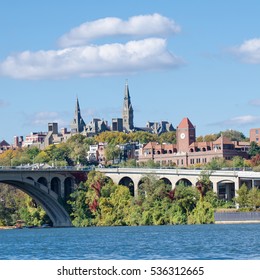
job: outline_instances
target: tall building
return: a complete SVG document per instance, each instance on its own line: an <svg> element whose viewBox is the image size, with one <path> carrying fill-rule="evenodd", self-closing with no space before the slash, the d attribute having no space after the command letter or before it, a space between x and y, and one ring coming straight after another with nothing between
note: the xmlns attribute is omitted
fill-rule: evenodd
<svg viewBox="0 0 260 280"><path fill-rule="evenodd" d="M125 131L130 131L134 129L133 114L133 108L131 103L131 99L130 97L128 84L126 81L125 88L124 100L123 109L123 115L122 113L123 119L123 127Z"/></svg>
<svg viewBox="0 0 260 280"><path fill-rule="evenodd" d="M72 122L71 125L71 132L74 133L80 133L84 130L85 124L85 123L81 115L79 103L78 98L76 100L76 104L74 117Z"/></svg>
<svg viewBox="0 0 260 280"><path fill-rule="evenodd" d="M113 118L112 121L112 131L116 131L121 132L123 131L123 119L121 118Z"/></svg>
<svg viewBox="0 0 260 280"><path fill-rule="evenodd" d="M193 143L196 142L196 137L195 128L189 119L186 117L187 118L183 118L183 119L177 128L176 134L177 138L177 148L179 152L185 152L189 150L189 146Z"/></svg>
<svg viewBox="0 0 260 280"><path fill-rule="evenodd" d="M251 129L250 130L250 142L254 142L253 141L257 143L259 146L260 142L260 128L253 128Z"/></svg>

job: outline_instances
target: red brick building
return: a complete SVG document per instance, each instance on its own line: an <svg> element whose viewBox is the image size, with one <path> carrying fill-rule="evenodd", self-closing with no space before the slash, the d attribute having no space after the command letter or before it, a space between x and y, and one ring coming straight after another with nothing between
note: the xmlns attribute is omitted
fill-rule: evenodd
<svg viewBox="0 0 260 280"><path fill-rule="evenodd" d="M233 141L223 136L219 137L216 141L208 142L196 142L196 129L188 118L184 118L177 128L176 133L177 144L159 144L154 142L150 142L141 149L139 155L139 163L151 160L162 165L174 165L182 167L186 167L198 164L205 164L216 158L223 158L229 160L236 156L240 156L244 158L248 158L247 151L250 145L249 143Z"/></svg>
<svg viewBox="0 0 260 280"><path fill-rule="evenodd" d="M250 142L254 142L253 141L257 143L258 144L260 144L260 128L253 128L251 129L250 130Z"/></svg>

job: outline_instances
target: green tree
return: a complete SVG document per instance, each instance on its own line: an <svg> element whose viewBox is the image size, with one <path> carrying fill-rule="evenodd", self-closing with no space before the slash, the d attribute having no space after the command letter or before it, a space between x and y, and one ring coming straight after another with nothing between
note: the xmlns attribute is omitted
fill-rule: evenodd
<svg viewBox="0 0 260 280"><path fill-rule="evenodd" d="M21 219L25 221L26 225L35 226L40 226L43 224L51 224L51 222L49 218L43 208L34 201L31 197L27 196L26 195L25 205L19 209L19 215Z"/></svg>
<svg viewBox="0 0 260 280"><path fill-rule="evenodd" d="M110 144L106 147L105 152L106 161L112 161L113 165L115 163L115 159L119 159L121 154L121 150L120 147L117 146L112 144Z"/></svg>
<svg viewBox="0 0 260 280"><path fill-rule="evenodd" d="M188 217L188 224L207 224L214 223L214 209L210 203L206 201L199 201L196 206Z"/></svg>
<svg viewBox="0 0 260 280"><path fill-rule="evenodd" d="M176 186L175 197L177 205L180 207L181 212L185 214L186 216L187 219L188 217L188 216L196 206L197 203L199 199L199 194L197 190L193 187L189 187L181 184L181 185Z"/></svg>
<svg viewBox="0 0 260 280"><path fill-rule="evenodd" d="M99 203L100 213L99 219L96 225L109 226L122 226L127 225L127 221L128 221L127 217L129 213L129 209L131 206L132 196L131 198L130 192L128 188L124 186L114 186L108 185L103 188L111 188L105 193L110 193L110 195L105 197L101 196Z"/></svg>
<svg viewBox="0 0 260 280"><path fill-rule="evenodd" d="M30 160L31 163L34 163L34 160L36 156L40 153L40 149L38 147L32 146L33 147L25 148L24 151L25 156L28 156Z"/></svg>
<svg viewBox="0 0 260 280"><path fill-rule="evenodd" d="M246 164L244 158L243 158L239 156L235 156L234 158L233 156L232 162L232 166L236 168L236 167L241 168L245 167Z"/></svg>
<svg viewBox="0 0 260 280"><path fill-rule="evenodd" d="M137 167L138 165L136 160L134 159L129 159L125 161L120 163L120 167L125 167L123 168L132 167Z"/></svg>
<svg viewBox="0 0 260 280"><path fill-rule="evenodd" d="M247 202L250 208L254 208L252 209L256 210L256 208L260 207L260 190L256 188L253 188L249 190L248 195L248 200Z"/></svg>
<svg viewBox="0 0 260 280"><path fill-rule="evenodd" d="M95 137L95 141L97 142L101 142L113 145L124 144L129 142L130 140L130 136L127 134L123 132L107 131L105 132L103 132L96 136Z"/></svg>
<svg viewBox="0 0 260 280"><path fill-rule="evenodd" d="M136 131L138 132L133 132L129 134L131 141L136 142L143 144L145 144L151 142L158 142L159 140L159 139L158 135L147 132L141 131Z"/></svg>
<svg viewBox="0 0 260 280"><path fill-rule="evenodd" d="M196 184L196 186L200 194L201 199L203 199L207 192L212 189L212 183L210 179L210 175L212 175L207 171L202 171L198 180Z"/></svg>
<svg viewBox="0 0 260 280"><path fill-rule="evenodd" d="M49 153L44 152L46 151L41 151L35 158L35 160L34 158L35 163L48 163L52 160L51 159L48 154Z"/></svg>
<svg viewBox="0 0 260 280"><path fill-rule="evenodd" d="M140 167L154 168L158 168L160 167L160 163L157 163L150 159L151 160L147 160L149 161L139 163Z"/></svg>
<svg viewBox="0 0 260 280"><path fill-rule="evenodd" d="M66 143L67 155L66 160L70 163L74 162L73 163L74 165L79 163L83 164L87 164L87 157L90 145L95 143L95 140L92 138L88 138L80 134L76 134L69 138L67 142Z"/></svg>
<svg viewBox="0 0 260 280"><path fill-rule="evenodd" d="M166 132L161 134L159 137L159 142L162 143L169 143L176 144L176 131L169 131L171 132Z"/></svg>
<svg viewBox="0 0 260 280"><path fill-rule="evenodd" d="M235 202L238 203L240 208L244 208L248 207L248 189L246 185L247 184L241 184L243 185L239 188L240 189L236 191L238 196L235 198Z"/></svg>
<svg viewBox="0 0 260 280"><path fill-rule="evenodd" d="M258 144L254 141L253 140L250 144L250 148L248 152L249 156L252 157L256 156L256 155L260 154L260 146L258 146Z"/></svg>
<svg viewBox="0 0 260 280"><path fill-rule="evenodd" d="M220 170L222 168L227 166L226 160L222 158L216 158L212 159L207 165L206 163L206 169L209 170Z"/></svg>
<svg viewBox="0 0 260 280"><path fill-rule="evenodd" d="M229 138L232 141L245 141L246 139L245 135L243 133L236 130L233 130L229 129L231 130L222 131L218 133L218 139L222 134L225 137Z"/></svg>
<svg viewBox="0 0 260 280"><path fill-rule="evenodd" d="M89 206L86 201L86 196L88 189L88 188L87 184L81 183L79 185L74 191L71 195L70 199L68 202L70 206L71 204L71 212L72 222L74 226L79 227L83 227L90 226L93 224L92 220L94 217L92 213L89 208Z"/></svg>
<svg viewBox="0 0 260 280"><path fill-rule="evenodd" d="M218 137L218 135L216 134L211 134L207 135L203 136L205 137L201 136L198 136L196 140L198 142L210 142L215 141Z"/></svg>

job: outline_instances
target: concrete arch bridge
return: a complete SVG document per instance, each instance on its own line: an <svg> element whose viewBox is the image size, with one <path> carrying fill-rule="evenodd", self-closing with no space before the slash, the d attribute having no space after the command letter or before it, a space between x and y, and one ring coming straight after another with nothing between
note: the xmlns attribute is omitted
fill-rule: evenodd
<svg viewBox="0 0 260 280"><path fill-rule="evenodd" d="M71 220L67 212L64 207L64 203L73 191L76 184L87 179L87 172L72 170L73 171L52 169L44 170L0 169L0 183L11 185L23 191L35 200L38 204L42 206L53 223L53 226L58 227L65 227L72 226Z"/></svg>
<svg viewBox="0 0 260 280"><path fill-rule="evenodd" d="M178 169L156 169L134 168L100 168L95 171L99 171L109 178L112 179L115 184L119 184L127 186L130 188L130 191L135 197L138 193L138 188L142 181L142 178L150 174L154 175L168 184L173 188L182 182L187 185L195 186L201 174L202 170ZM210 177L211 182L213 187L213 191L217 193L217 194L220 199L231 200L236 196L236 191L245 183L249 189L253 187L260 187L260 173L256 172L248 171L218 170L220 171L209 171Z"/></svg>

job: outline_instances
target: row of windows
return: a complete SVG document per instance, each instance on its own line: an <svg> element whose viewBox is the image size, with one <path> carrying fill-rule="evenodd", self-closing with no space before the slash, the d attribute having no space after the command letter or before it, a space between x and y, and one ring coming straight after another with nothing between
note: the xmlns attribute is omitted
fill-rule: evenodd
<svg viewBox="0 0 260 280"><path fill-rule="evenodd" d="M184 159L178 159L175 164L172 160L165 161L167 160L157 161L155 162L158 163L162 165L174 165L176 164L178 166L183 166L184 164ZM206 164L207 162L207 158L198 158L194 159L190 159L190 165L199 164L201 163Z"/></svg>
<svg viewBox="0 0 260 280"><path fill-rule="evenodd" d="M207 163L207 158L201 158L203 159L199 158L195 158L197 159L190 159L190 164L193 165L194 164Z"/></svg>

